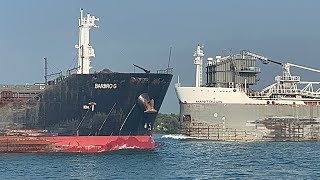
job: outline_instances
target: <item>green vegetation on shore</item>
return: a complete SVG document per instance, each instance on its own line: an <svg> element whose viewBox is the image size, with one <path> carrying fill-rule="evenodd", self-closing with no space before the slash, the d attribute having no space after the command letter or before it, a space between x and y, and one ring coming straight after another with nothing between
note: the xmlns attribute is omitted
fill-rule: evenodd
<svg viewBox="0 0 320 180"><path fill-rule="evenodd" d="M175 114L163 114L159 113L156 118L153 131L154 133L167 134L171 134L178 133L179 131L179 116Z"/></svg>

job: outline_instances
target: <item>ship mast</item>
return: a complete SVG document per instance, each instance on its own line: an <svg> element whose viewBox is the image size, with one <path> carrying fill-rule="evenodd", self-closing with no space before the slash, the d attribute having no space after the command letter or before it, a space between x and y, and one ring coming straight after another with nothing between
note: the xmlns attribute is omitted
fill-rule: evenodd
<svg viewBox="0 0 320 180"><path fill-rule="evenodd" d="M202 67L203 57L204 55L203 50L202 50L200 45L197 45L196 52L195 50L194 57L194 63L196 66L196 87L200 87L202 84Z"/></svg>
<svg viewBox="0 0 320 180"><path fill-rule="evenodd" d="M78 50L78 61L77 74L89 74L91 59L91 58L95 57L95 55L94 50L90 44L89 37L89 32L92 27L98 27L95 23L95 21L99 21L99 18L97 18L88 14L85 16L83 16L83 11L82 7L80 11L79 28L79 44L75 46Z"/></svg>

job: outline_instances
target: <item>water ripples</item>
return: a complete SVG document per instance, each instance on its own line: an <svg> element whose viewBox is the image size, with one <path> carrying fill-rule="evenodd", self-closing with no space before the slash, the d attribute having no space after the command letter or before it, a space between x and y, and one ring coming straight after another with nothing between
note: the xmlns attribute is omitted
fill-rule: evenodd
<svg viewBox="0 0 320 180"><path fill-rule="evenodd" d="M247 143L229 142L197 141L190 139L181 139L169 136L165 138L161 136L155 136L156 141L163 143L162 146L154 150L141 151L137 150L124 150L113 152L97 154L40 153L20 154L1 154L0 159L2 166L0 169L0 178L3 179L140 179L237 179L320 179L320 174L319 170L320 146L320 142L251 142Z"/></svg>

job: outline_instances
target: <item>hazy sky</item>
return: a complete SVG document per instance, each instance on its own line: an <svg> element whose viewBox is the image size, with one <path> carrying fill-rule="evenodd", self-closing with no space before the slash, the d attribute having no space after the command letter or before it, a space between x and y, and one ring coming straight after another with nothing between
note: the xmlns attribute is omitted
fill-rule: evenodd
<svg viewBox="0 0 320 180"><path fill-rule="evenodd" d="M78 41L78 21L80 8L100 18L99 28L91 31L91 44L95 49L96 57L93 61L93 70L98 70L106 68L119 72L133 72L133 62L153 71L166 68L168 60L169 49L172 45L172 66L174 70L174 78L160 112L169 112L178 113L179 108L174 89L174 85L178 74L183 85L189 86L194 84L195 74L194 76L193 54L197 44L203 44L206 57L217 55L231 50L237 52L243 49L248 49L280 61L287 61L320 69L320 59L319 55L320 41L320 1L268 0L263 1L251 0L223 0L219 1L209 0L196 0L190 1L184 0L138 1L128 1L116 0L112 1L46 0L30 0L26 1L6 0L0 0L1 4L0 9L1 24L0 33L0 52L1 56L0 75L0 83L28 83L43 82L43 58L48 56L50 67L49 73L56 72L58 68L64 72L75 63L76 50L74 46ZM281 72L281 68L274 65L266 66L262 68L261 87L273 82L276 74ZM305 73L302 79L311 78L315 81L319 81L319 74L292 71Z"/></svg>

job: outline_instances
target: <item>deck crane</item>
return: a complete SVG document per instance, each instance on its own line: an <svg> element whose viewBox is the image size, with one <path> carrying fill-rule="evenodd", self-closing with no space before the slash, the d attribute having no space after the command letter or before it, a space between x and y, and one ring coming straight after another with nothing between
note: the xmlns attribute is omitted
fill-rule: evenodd
<svg viewBox="0 0 320 180"><path fill-rule="evenodd" d="M258 59L264 64L269 64L269 62L271 62L279 65L283 65L283 63L275 61L263 56L256 54L246 50L242 50L241 53L242 56L248 56L252 57L256 59Z"/></svg>
<svg viewBox="0 0 320 180"><path fill-rule="evenodd" d="M242 56L249 56L253 58L258 59L264 64L269 64L269 62L271 62L282 66L285 71L285 72L287 76L291 76L290 72L290 68L291 66L315 72L320 73L320 70L315 69L303 66L290 63L283 63L269 59L269 58L256 54L246 50L242 50L241 53Z"/></svg>
<svg viewBox="0 0 320 180"><path fill-rule="evenodd" d="M304 82L300 81L300 76L292 76L290 72L290 67L294 67L319 73L320 73L320 70L307 67L290 63L283 63L269 59L269 58L256 54L246 50L241 51L242 58L249 57L260 60L263 64L268 64L271 62L282 66L283 70L283 75L281 76L276 76L275 81L276 79L276 83L267 87L261 91L261 93L270 94L276 94L279 98L279 96L292 95L299 95L303 97L305 97L320 98L320 88L318 88L315 92L313 89L313 85L315 85L319 86L320 82ZM306 86L300 90L298 89L297 84L303 84Z"/></svg>

